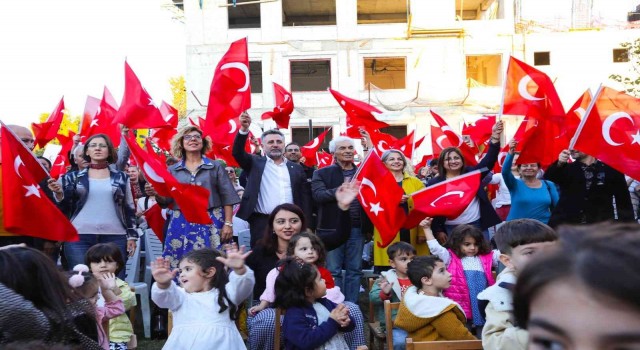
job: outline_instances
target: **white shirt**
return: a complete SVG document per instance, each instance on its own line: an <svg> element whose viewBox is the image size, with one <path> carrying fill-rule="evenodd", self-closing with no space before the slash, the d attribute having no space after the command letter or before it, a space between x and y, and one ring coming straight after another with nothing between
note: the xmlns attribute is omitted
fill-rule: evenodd
<svg viewBox="0 0 640 350"><path fill-rule="evenodd" d="M467 224L476 221L480 219L480 213L479 202L478 198L474 196L474 197L470 203L460 216L452 220L448 220L444 223L447 225L452 225Z"/></svg>
<svg viewBox="0 0 640 350"><path fill-rule="evenodd" d="M261 181L256 212L264 214L270 214L276 206L285 203L293 203L292 189L290 177L286 158L281 164L276 164L272 159L267 157L267 159Z"/></svg>
<svg viewBox="0 0 640 350"><path fill-rule="evenodd" d="M503 178L501 173L496 173L498 174L493 174L490 184L498 184L499 186L496 192L496 197L492 201L494 208L499 208L505 205L511 205L511 199L509 190L506 185ZM519 179L519 176L515 177Z"/></svg>

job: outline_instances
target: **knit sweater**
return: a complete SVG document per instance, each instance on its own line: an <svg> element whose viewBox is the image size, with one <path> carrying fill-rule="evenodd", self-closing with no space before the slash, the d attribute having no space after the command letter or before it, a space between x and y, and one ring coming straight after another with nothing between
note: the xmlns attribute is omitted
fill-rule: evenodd
<svg viewBox="0 0 640 350"><path fill-rule="evenodd" d="M406 292L400 306L394 325L407 331L408 337L416 341L470 340L476 339L465 327L466 320L463 312L459 305L450 299L443 297L436 297L419 294L416 287L412 286Z"/></svg>

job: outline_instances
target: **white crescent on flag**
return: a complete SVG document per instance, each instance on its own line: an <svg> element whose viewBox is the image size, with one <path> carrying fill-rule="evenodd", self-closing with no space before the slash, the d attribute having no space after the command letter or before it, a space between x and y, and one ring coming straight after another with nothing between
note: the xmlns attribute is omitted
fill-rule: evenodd
<svg viewBox="0 0 640 350"><path fill-rule="evenodd" d="M237 125L233 119L231 119L228 121L231 127L231 130L227 133L233 134L231 133L235 133L237 129Z"/></svg>
<svg viewBox="0 0 640 350"><path fill-rule="evenodd" d="M529 75L525 75L520 81L518 85L518 91L521 96L525 99L532 101L537 101L545 99L543 98L539 98L531 95L528 91L527 86L530 81L532 81L532 79Z"/></svg>
<svg viewBox="0 0 640 350"><path fill-rule="evenodd" d="M442 144L442 140L447 137L446 135L442 135L440 136L436 139L436 143L439 147L443 149L445 148Z"/></svg>
<svg viewBox="0 0 640 350"><path fill-rule="evenodd" d="M247 90L249 86L250 82L250 78L248 66L240 62L231 62L229 63L223 64L220 68L220 70L223 70L233 68L237 69L243 72L243 73L245 77L245 82L243 87L237 90L239 92L243 92Z"/></svg>
<svg viewBox="0 0 640 350"><path fill-rule="evenodd" d="M24 164L19 155L14 159L14 169L17 175L21 178L23 177L20 174L19 169L20 165L24 166Z"/></svg>
<svg viewBox="0 0 640 350"><path fill-rule="evenodd" d="M624 118L630 120L633 125L635 125L634 121L628 113L622 112L617 112L608 116L604 121L602 125L602 135L607 143L613 146L619 146L624 143L618 143L614 142L611 138L610 130L613 123L619 119Z"/></svg>
<svg viewBox="0 0 640 350"><path fill-rule="evenodd" d="M149 164L145 162L143 166L144 171L149 178L155 182L164 183L165 181L162 177L158 175L155 171Z"/></svg>
<svg viewBox="0 0 640 350"><path fill-rule="evenodd" d="M372 181L365 177L364 176L361 182L361 188L365 186L369 187L371 188L373 192L375 197L377 197L377 191L375 186ZM368 206L365 201L361 191L360 190L359 194L362 201L363 206L368 207Z"/></svg>
<svg viewBox="0 0 640 350"><path fill-rule="evenodd" d="M430 205L433 207L435 207L435 203L439 201L441 199L448 196L452 196L457 195L461 198L464 196L464 192L462 191L450 191L440 196L433 201L432 202Z"/></svg>
<svg viewBox="0 0 640 350"><path fill-rule="evenodd" d="M319 142L319 139L318 138L314 138L313 143L311 145L307 146L303 146L302 148L314 149L314 148L318 146Z"/></svg>

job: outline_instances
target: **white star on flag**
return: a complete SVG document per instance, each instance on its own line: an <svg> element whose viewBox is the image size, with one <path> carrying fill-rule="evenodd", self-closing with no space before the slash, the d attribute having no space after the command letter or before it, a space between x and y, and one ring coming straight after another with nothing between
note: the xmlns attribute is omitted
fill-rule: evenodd
<svg viewBox="0 0 640 350"><path fill-rule="evenodd" d="M155 107L155 108L159 108L157 103L155 102L153 98L149 97L149 104L147 105L151 106L151 105Z"/></svg>
<svg viewBox="0 0 640 350"><path fill-rule="evenodd" d="M93 119L90 124L90 127L98 126L98 121L97 119Z"/></svg>
<svg viewBox="0 0 640 350"><path fill-rule="evenodd" d="M27 189L27 194L26 192L25 197L30 197L28 196L34 195L38 197L39 198L41 198L38 185L33 184L29 186L25 186L23 185L24 188Z"/></svg>
<svg viewBox="0 0 640 350"><path fill-rule="evenodd" d="M370 203L371 205L370 212L373 212L377 217L380 211L384 211L384 209L380 206L380 202L376 203Z"/></svg>
<svg viewBox="0 0 640 350"><path fill-rule="evenodd" d="M637 134L632 135L633 140L631 144L640 144L640 130L639 130L635 133Z"/></svg>

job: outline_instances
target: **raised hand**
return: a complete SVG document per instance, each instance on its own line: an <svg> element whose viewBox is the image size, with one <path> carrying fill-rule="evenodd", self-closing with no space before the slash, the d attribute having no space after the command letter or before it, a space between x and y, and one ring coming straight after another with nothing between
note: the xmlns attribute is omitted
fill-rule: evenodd
<svg viewBox="0 0 640 350"><path fill-rule="evenodd" d="M381 289L384 294L389 295L391 292L393 286L393 282L390 283L385 277L381 277L380 281L378 283Z"/></svg>
<svg viewBox="0 0 640 350"><path fill-rule="evenodd" d="M564 150L563 149L559 155L558 160L559 163L567 163L569 159L570 155L570 151L567 149Z"/></svg>
<svg viewBox="0 0 640 350"><path fill-rule="evenodd" d="M235 274L242 275L246 272L245 264L245 260L251 253L252 251L244 252L245 247L241 246L239 250L236 243L225 245L225 249L226 257L217 257L216 259L224 264L228 267L234 270Z"/></svg>
<svg viewBox="0 0 640 350"><path fill-rule="evenodd" d="M106 272L108 273L103 273L101 277L98 277L98 279L100 286L103 291L106 290L112 290L117 287L115 274Z"/></svg>
<svg viewBox="0 0 640 350"><path fill-rule="evenodd" d="M248 131L249 127L251 123L251 118L249 114L245 112L244 112L240 115L239 119L241 127L241 130L244 132Z"/></svg>
<svg viewBox="0 0 640 350"><path fill-rule="evenodd" d="M353 200L357 197L359 190L360 182L356 180L352 181L343 183L336 191L335 195L338 206L343 210L347 210Z"/></svg>
<svg viewBox="0 0 640 350"><path fill-rule="evenodd" d="M179 272L178 268L172 271L171 269L169 260L165 259L159 256L156 260L151 262L151 271L154 278L159 288L164 289L168 288L175 277Z"/></svg>
<svg viewBox="0 0 640 350"><path fill-rule="evenodd" d="M514 139L512 139L509 143L509 154L513 155L515 153L516 147L518 143L519 142Z"/></svg>
<svg viewBox="0 0 640 350"><path fill-rule="evenodd" d="M491 137L500 139L499 138L502 133L504 129L504 123L501 119L500 121L496 122L492 129L492 133Z"/></svg>

